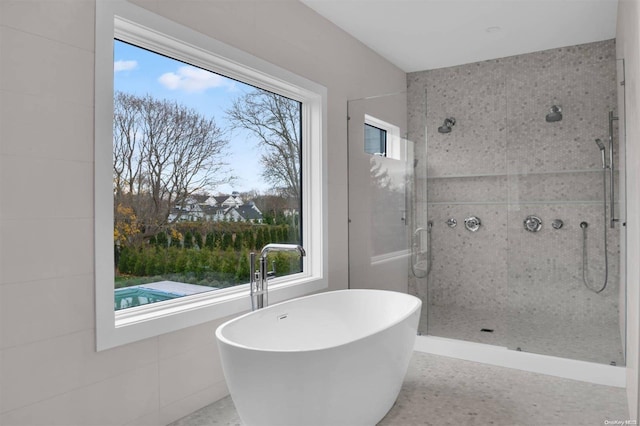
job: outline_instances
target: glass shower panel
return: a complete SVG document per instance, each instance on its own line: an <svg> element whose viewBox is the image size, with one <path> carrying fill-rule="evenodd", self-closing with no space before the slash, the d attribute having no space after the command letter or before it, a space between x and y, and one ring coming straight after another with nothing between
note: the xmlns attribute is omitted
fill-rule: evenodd
<svg viewBox="0 0 640 426"><path fill-rule="evenodd" d="M425 282L420 282L415 292L423 298L423 310L428 312L427 320L421 322L420 331L424 334L502 346L506 345L507 334L504 312L508 297L506 274L507 251L506 238L506 155L504 83L503 68L499 62L491 61L443 70L433 70L409 79L410 111L410 119L410 137L419 140L423 131L426 142L426 152L418 154L418 168L425 167L426 200L416 202L417 218L422 210L427 212L427 227L431 222L430 270L426 278L426 299L424 295ZM424 117L422 124L419 117Z"/></svg>
<svg viewBox="0 0 640 426"><path fill-rule="evenodd" d="M399 93L390 95L348 101L349 197L349 274L350 288L369 288L386 289L407 292L407 274L410 256L410 235L408 203L413 181L413 145L402 136L406 134L406 93Z"/></svg>
<svg viewBox="0 0 640 426"><path fill-rule="evenodd" d="M609 204L610 178L608 169L603 168L602 154L609 155L609 112L617 113L617 95L615 51L607 42L524 55L513 60L505 74L507 179L506 238L508 296L504 311L508 331L506 345L510 349L608 364L624 365L619 323L619 229L609 229ZM613 134L613 151L618 153L618 136ZM601 140L604 151L600 149L596 139Z"/></svg>

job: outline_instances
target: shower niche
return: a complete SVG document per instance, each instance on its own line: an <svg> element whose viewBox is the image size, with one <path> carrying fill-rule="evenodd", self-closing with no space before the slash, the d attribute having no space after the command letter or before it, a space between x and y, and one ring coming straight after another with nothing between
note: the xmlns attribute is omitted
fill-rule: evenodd
<svg viewBox="0 0 640 426"><path fill-rule="evenodd" d="M613 40L440 69L408 74L408 138L415 142L414 156L418 165L413 172L411 229L430 228L429 248L420 243L415 262L428 261L429 266L409 273L409 291L423 299L422 334L489 344L516 350L607 364L624 365L624 276L624 265L620 265L620 248L624 233L620 222L611 222L612 214L624 218L624 204L610 193L620 194L618 167L604 169L597 138L608 146L611 128L612 144L605 151L618 164L621 147L618 120L610 125L609 115L621 116L618 106L622 64L615 59L615 45ZM474 233L464 226L451 226L453 218L459 222L471 217L481 218ZM445 125L454 116L454 125Z"/></svg>

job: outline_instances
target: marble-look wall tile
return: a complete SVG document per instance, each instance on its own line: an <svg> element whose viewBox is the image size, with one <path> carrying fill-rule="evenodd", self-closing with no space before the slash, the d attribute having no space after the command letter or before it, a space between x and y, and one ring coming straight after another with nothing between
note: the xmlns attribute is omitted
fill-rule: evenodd
<svg viewBox="0 0 640 426"><path fill-rule="evenodd" d="M588 172L564 173L518 174L510 175L508 180L509 202L514 205L521 202L544 201L564 202L573 201L584 201L603 202L604 190L602 168ZM609 199L609 180L607 171L607 199ZM618 193L616 184L616 200Z"/></svg>
<svg viewBox="0 0 640 426"><path fill-rule="evenodd" d="M505 171L506 125L506 110L505 81L500 61L488 61L481 63L445 69L434 70L425 88L426 98L427 176L447 176L489 174ZM444 119L454 117L456 122L451 132L446 134L439 133L437 129L444 124Z"/></svg>
<svg viewBox="0 0 640 426"><path fill-rule="evenodd" d="M507 175L500 176L473 177L451 178L434 178L430 179L427 186L428 190L428 203L443 202L507 202Z"/></svg>
<svg viewBox="0 0 640 426"><path fill-rule="evenodd" d="M497 209L492 205L429 205L429 218L433 221L432 236L432 267L428 279L430 303L434 304L470 308L481 306L486 309L506 309L508 300L507 281L507 212L505 208ZM478 232L469 232L464 225L464 219L470 216L477 216L483 222ZM451 229L445 222L450 218L455 218L458 224Z"/></svg>
<svg viewBox="0 0 640 426"><path fill-rule="evenodd" d="M591 287L598 289L603 285L605 273L602 204L542 204L524 205L510 211L508 228L509 278L510 307L520 314L548 313L574 320L604 319L617 317L617 298L619 275L619 253L617 232L608 232L608 287L599 295L585 288L582 278L583 252L583 230L580 226L580 222L587 221L587 278ZM524 230L523 219L529 214L534 214L543 220L543 228L535 233ZM557 218L564 220L563 228L555 230L550 223Z"/></svg>
<svg viewBox="0 0 640 426"><path fill-rule="evenodd" d="M517 68L508 74L507 82L508 136L509 141L508 158L509 171L513 173L589 169L601 167L600 152L594 142L597 137L606 142L608 135L608 112L616 110L616 65L614 60L605 61L597 59L580 61L576 66L560 61L544 68L535 65L538 55L534 55L528 61L518 60L518 67L525 67L528 72L518 72ZM547 123L545 117L552 105L562 106L562 121Z"/></svg>

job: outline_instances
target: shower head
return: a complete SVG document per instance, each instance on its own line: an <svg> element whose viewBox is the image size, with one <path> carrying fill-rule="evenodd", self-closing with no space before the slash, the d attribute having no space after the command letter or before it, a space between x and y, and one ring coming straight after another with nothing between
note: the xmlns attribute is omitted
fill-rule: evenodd
<svg viewBox="0 0 640 426"><path fill-rule="evenodd" d="M561 121L563 117L562 114L562 110L561 106L555 105L553 105L550 109L550 111L546 116L545 118L547 122L554 122Z"/></svg>
<svg viewBox="0 0 640 426"><path fill-rule="evenodd" d="M605 149L604 143L598 138L599 139L595 139L595 143L597 144L599 149L602 151L606 150Z"/></svg>
<svg viewBox="0 0 640 426"><path fill-rule="evenodd" d="M450 133L452 129L456 122L455 118L451 117L450 118L446 118L443 125L439 127L438 128L438 132L444 134Z"/></svg>

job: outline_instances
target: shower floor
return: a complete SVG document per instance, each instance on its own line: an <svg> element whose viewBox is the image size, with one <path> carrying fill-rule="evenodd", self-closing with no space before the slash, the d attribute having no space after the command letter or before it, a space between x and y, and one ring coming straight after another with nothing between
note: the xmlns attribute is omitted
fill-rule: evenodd
<svg viewBox="0 0 640 426"><path fill-rule="evenodd" d="M463 309L458 307L429 305L427 309L423 309L419 330L421 334L462 340L505 347L528 352L605 364L624 365L623 347L618 325L614 322L590 321L580 321L546 315L526 317L521 314L499 312L479 309Z"/></svg>

